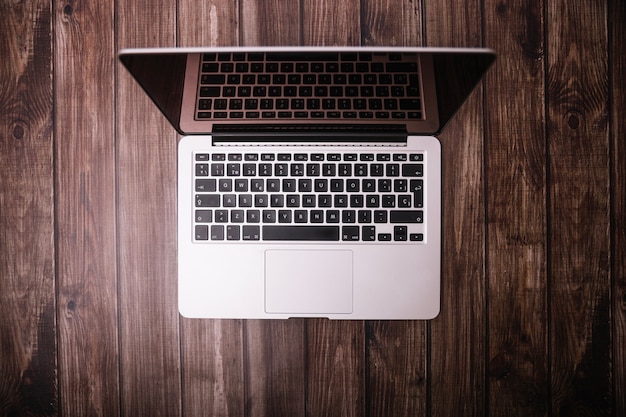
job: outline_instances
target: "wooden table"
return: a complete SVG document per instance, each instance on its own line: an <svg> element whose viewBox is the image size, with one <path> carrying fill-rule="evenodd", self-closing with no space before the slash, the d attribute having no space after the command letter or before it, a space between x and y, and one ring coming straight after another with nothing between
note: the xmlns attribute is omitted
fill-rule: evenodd
<svg viewBox="0 0 626 417"><path fill-rule="evenodd" d="M0 2L0 416L369 416L626 416L626 69L626 5L625 1L519 0L211 0L207 1L103 0L89 2L32 0ZM441 316L430 322L186 320L179 316L176 303L176 134L115 58L122 47L219 45L382 45L487 46L498 51L498 61L441 136L444 156L443 294Z"/></svg>

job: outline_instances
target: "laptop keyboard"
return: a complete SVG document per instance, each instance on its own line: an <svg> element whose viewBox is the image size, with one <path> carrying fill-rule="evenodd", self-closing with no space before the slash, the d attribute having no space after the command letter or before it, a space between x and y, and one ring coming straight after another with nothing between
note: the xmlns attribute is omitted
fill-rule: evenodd
<svg viewBox="0 0 626 417"><path fill-rule="evenodd" d="M341 53L323 52L300 53L278 52L247 52L235 53L203 53L196 109L196 120L209 120L306 121L333 120L337 119L366 121L421 120L423 115L418 64L416 54L358 52Z"/></svg>
<svg viewBox="0 0 626 417"><path fill-rule="evenodd" d="M350 152L303 152L299 153L271 152L223 152L196 153L194 157L194 239L198 242L224 242L287 241L416 243L425 241L424 214L424 181L425 153L415 152L379 151L358 153Z"/></svg>

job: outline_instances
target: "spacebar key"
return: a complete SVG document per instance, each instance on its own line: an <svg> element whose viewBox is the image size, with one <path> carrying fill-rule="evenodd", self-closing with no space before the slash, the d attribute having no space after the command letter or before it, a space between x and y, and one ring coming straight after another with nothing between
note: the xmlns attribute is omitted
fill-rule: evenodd
<svg viewBox="0 0 626 417"><path fill-rule="evenodd" d="M267 225L262 227L263 240L270 241L339 241L340 235L338 226L306 226L302 225L294 226L275 226Z"/></svg>

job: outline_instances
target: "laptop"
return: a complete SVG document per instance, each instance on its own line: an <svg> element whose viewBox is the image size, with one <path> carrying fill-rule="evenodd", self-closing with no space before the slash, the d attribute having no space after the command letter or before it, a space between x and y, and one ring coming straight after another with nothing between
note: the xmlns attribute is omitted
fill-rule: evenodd
<svg viewBox="0 0 626 417"><path fill-rule="evenodd" d="M180 313L187 318L284 319L300 317L359 320L433 319L439 314L441 271L441 149L438 134L477 84L496 56L489 49L304 47L124 49L118 57L180 135L178 150L178 300Z"/></svg>

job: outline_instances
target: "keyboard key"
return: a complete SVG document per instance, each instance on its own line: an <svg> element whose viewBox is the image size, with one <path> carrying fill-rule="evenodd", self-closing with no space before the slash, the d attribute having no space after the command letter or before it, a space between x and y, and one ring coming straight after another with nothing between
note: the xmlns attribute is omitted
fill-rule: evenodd
<svg viewBox="0 0 626 417"><path fill-rule="evenodd" d="M220 207L220 196L216 194L210 194L206 195L202 194L200 194L196 196L196 207Z"/></svg>
<svg viewBox="0 0 626 417"><path fill-rule="evenodd" d="M216 183L215 179L196 179L195 184L195 191L200 192L212 192L216 191Z"/></svg>
<svg viewBox="0 0 626 417"><path fill-rule="evenodd" d="M278 226L264 225L262 228L262 234L263 240L270 241L339 241L339 226L309 226L305 225L283 226Z"/></svg>
<svg viewBox="0 0 626 417"><path fill-rule="evenodd" d="M357 226L343 226L342 229L342 240L345 241L358 241L359 239L359 227Z"/></svg>
<svg viewBox="0 0 626 417"><path fill-rule="evenodd" d="M226 234L227 240L240 240L240 226L230 225L226 227Z"/></svg>
<svg viewBox="0 0 626 417"><path fill-rule="evenodd" d="M243 226L242 229L242 239L246 241L256 241L260 240L260 226Z"/></svg>
<svg viewBox="0 0 626 417"><path fill-rule="evenodd" d="M419 210L391 210L389 213L389 221L392 223L404 223L408 224L413 223L423 223L423 211Z"/></svg>
<svg viewBox="0 0 626 417"><path fill-rule="evenodd" d="M195 239L198 240L208 240L209 238L209 231L208 226L202 225L196 225L195 230Z"/></svg>
<svg viewBox="0 0 626 417"><path fill-rule="evenodd" d="M215 225L211 226L211 240L215 240L219 241L224 240L224 226L220 225Z"/></svg>
<svg viewBox="0 0 626 417"><path fill-rule="evenodd" d="M196 210L195 213L195 221L198 223L211 223L212 221L212 211L210 210Z"/></svg>

